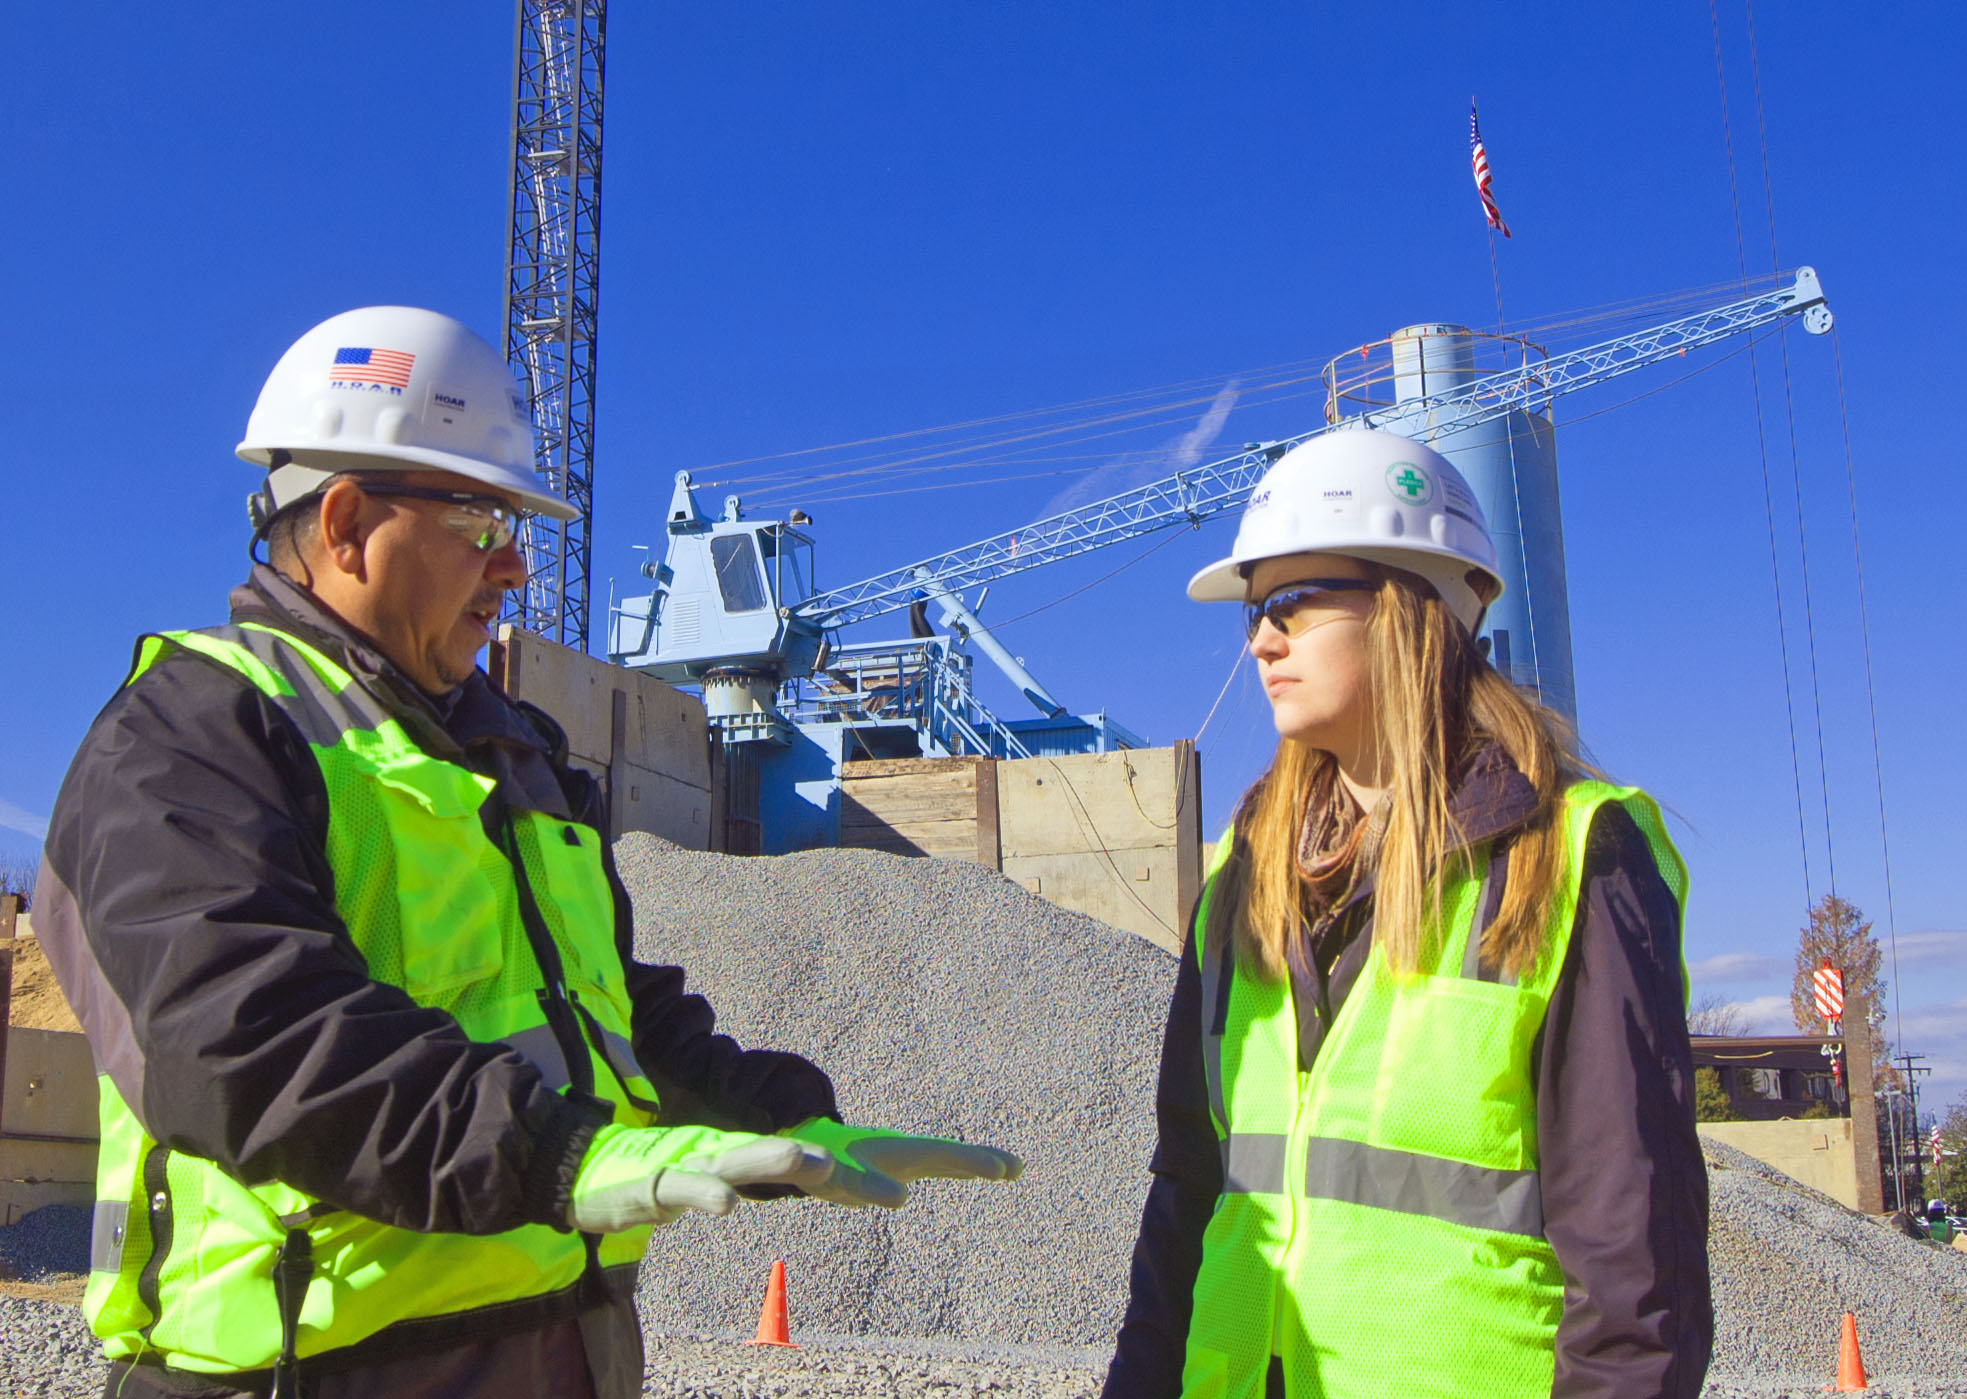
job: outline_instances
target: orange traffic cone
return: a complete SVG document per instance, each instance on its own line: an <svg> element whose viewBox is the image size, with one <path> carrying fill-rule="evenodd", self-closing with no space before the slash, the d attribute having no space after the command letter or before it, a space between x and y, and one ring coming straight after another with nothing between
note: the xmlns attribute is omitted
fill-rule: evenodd
<svg viewBox="0 0 1967 1399"><path fill-rule="evenodd" d="M785 1267L782 1261L775 1261L772 1266L756 1336L748 1345L765 1345L798 1348L789 1340L786 1298Z"/></svg>
<svg viewBox="0 0 1967 1399"><path fill-rule="evenodd" d="M1868 1390L1867 1377L1861 1360L1854 1315L1847 1312L1842 1317L1841 1334L1836 1383L1831 1386L1824 1386L1825 1392L1855 1392Z"/></svg>

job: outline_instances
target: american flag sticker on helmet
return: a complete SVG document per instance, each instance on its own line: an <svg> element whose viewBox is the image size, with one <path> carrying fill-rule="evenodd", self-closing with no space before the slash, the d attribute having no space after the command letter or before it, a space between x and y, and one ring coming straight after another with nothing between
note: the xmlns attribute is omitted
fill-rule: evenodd
<svg viewBox="0 0 1967 1399"><path fill-rule="evenodd" d="M337 349L329 371L331 383L355 385L374 385L402 390L407 388L415 360L414 353L374 347L342 347Z"/></svg>

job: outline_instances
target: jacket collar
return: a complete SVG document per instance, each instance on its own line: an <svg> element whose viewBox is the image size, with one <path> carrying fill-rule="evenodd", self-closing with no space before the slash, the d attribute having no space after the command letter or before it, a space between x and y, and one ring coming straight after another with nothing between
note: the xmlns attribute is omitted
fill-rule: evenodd
<svg viewBox="0 0 1967 1399"><path fill-rule="evenodd" d="M310 592L267 565L256 563L245 583L233 589L228 599L233 623L256 622L287 633L321 650L341 664L400 721L419 745L442 756L482 743L512 744L554 757L566 745L563 733L540 710L516 705L479 669L457 688L432 697L401 672L370 639Z"/></svg>
<svg viewBox="0 0 1967 1399"><path fill-rule="evenodd" d="M1450 811L1463 836L1462 846L1473 846L1489 842L1518 828L1536 812L1537 798L1533 784L1516 768L1499 744L1490 743L1483 746L1467 764L1450 799Z"/></svg>
<svg viewBox="0 0 1967 1399"><path fill-rule="evenodd" d="M1449 799L1450 814L1461 835L1452 848L1465 849L1491 842L1517 829L1534 814L1537 806L1536 790L1499 745L1492 742L1483 745L1463 767ZM1342 912L1372 895L1377 881L1376 862L1356 881L1337 912Z"/></svg>

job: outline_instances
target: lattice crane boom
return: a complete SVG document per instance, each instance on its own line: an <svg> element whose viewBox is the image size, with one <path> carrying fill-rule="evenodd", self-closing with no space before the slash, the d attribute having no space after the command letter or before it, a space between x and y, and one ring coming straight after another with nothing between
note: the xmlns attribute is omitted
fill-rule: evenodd
<svg viewBox="0 0 1967 1399"><path fill-rule="evenodd" d="M1525 366L1492 374L1456 388L1369 411L1349 421L1252 447L1241 454L1186 470L1130 491L809 598L793 610L796 617L825 629L843 627L910 606L929 585L953 593L1180 524L1195 524L1242 506L1264 471L1286 451L1326 431L1359 426L1386 426L1426 442L1468 429L1518 410L1547 409L1551 399L1800 313L1810 334L1828 332L1832 317L1813 269L1799 268L1793 284Z"/></svg>
<svg viewBox="0 0 1967 1399"><path fill-rule="evenodd" d="M508 359L527 386L537 440L535 469L544 481L579 512L565 523L536 518L528 522L521 541L531 580L508 604L507 621L584 651L588 639L605 20L605 0L518 0L515 44L513 143L509 207L511 223L505 294L505 346Z"/></svg>

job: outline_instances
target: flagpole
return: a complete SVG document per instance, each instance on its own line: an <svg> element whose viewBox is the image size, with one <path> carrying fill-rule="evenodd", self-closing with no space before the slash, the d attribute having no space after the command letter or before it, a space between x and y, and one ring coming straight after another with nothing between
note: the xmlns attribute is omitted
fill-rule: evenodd
<svg viewBox="0 0 1967 1399"><path fill-rule="evenodd" d="M1500 284L1500 273L1494 234L1499 228L1506 239L1510 236L1507 224L1503 221L1490 189L1490 173L1487 158L1480 135L1476 99L1470 95L1470 151L1472 171L1484 213L1492 275L1492 283L1497 311L1497 334L1501 334L1506 326Z"/></svg>
<svg viewBox="0 0 1967 1399"><path fill-rule="evenodd" d="M1506 325L1504 314L1500 283L1499 263L1497 259L1495 230L1490 226L1487 230L1488 249L1492 272L1492 281L1498 318L1497 330L1500 336Z"/></svg>

